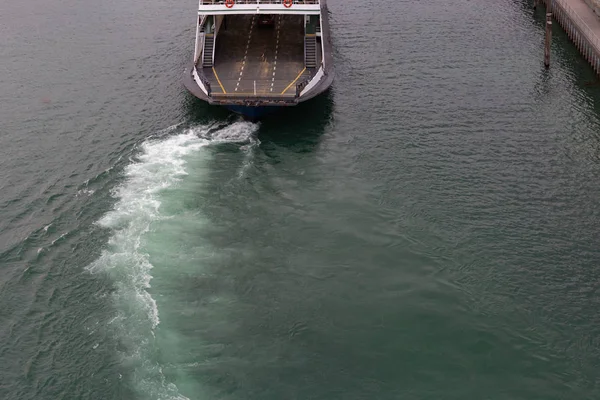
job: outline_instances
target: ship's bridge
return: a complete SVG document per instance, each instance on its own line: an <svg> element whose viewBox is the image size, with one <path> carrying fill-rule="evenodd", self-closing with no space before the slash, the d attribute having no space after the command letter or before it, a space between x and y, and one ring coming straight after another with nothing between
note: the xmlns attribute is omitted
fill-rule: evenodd
<svg viewBox="0 0 600 400"><path fill-rule="evenodd" d="M201 15L229 15L252 14L280 14L291 15L295 14L308 15L320 15L320 0L200 0L198 14Z"/></svg>

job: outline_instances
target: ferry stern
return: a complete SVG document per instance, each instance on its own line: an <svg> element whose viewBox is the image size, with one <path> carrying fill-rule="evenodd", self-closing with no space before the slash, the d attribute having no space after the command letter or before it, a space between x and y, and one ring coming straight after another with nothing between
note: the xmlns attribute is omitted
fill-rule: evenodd
<svg viewBox="0 0 600 400"><path fill-rule="evenodd" d="M284 107L291 107L315 97L328 89L333 81L333 64L327 5L325 0L199 0L194 59L185 69L184 84L193 95L213 105L219 105L253 120L259 119Z"/></svg>

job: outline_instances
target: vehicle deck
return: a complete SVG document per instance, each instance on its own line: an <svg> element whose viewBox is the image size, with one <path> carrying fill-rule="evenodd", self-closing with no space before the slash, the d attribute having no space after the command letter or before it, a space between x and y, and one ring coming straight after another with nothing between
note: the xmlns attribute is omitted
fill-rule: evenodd
<svg viewBox="0 0 600 400"><path fill-rule="evenodd" d="M217 38L216 45L214 67L202 69L212 88L212 97L243 97L248 98L264 96L286 98L296 96L296 84L312 77L318 68L304 69L304 41L303 16L295 15L284 16L278 15L274 16L274 26L260 26L258 23L259 15L233 15L227 16ZM320 59L320 48L318 58Z"/></svg>

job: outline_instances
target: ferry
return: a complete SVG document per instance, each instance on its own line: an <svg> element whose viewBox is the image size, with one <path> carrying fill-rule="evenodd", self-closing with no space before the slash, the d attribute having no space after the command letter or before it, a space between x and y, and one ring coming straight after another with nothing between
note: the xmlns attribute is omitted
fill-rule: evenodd
<svg viewBox="0 0 600 400"><path fill-rule="evenodd" d="M194 57L185 69L183 82L185 86L194 96L213 105L219 105L251 119L258 119L283 107L295 106L325 92L330 86L334 77L332 48L326 0L199 0Z"/></svg>

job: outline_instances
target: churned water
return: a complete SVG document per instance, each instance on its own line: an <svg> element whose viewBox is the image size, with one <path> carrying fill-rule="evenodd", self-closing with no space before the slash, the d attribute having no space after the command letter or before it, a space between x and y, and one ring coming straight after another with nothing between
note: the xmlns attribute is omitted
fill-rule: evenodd
<svg viewBox="0 0 600 400"><path fill-rule="evenodd" d="M221 109L208 107L187 94L180 81L185 63L192 55L196 3L52 1L25 0L0 5L0 235L0 398L5 399L511 399L595 399L599 398L600 330L599 262L600 88L597 78L559 28L555 29L550 72L542 68L544 10L532 11L527 0L400 1L329 0L337 77L331 93L257 123L245 122Z"/></svg>

